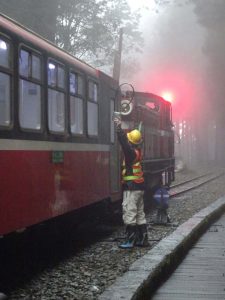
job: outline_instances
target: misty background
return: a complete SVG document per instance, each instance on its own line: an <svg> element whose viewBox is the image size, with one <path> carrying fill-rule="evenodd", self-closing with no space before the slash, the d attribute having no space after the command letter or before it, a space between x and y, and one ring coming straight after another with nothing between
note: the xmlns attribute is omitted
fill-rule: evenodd
<svg viewBox="0 0 225 300"><path fill-rule="evenodd" d="M176 146L176 156L181 157L184 162L190 166L202 161L208 161L224 165L225 159L225 117L225 107L224 103L225 87L224 81L225 75L225 17L225 0L219 0L108 0L6 0L0 0L0 12L14 19L78 58L112 76L113 72L115 53L118 57L118 43L122 33L122 47L121 58L120 83L129 82L134 86L135 90L155 93L169 99L173 106L173 117Z"/></svg>

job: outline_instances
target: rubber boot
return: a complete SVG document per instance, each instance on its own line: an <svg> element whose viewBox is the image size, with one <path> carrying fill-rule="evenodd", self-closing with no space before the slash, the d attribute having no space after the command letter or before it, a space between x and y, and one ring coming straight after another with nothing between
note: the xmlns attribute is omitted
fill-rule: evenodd
<svg viewBox="0 0 225 300"><path fill-rule="evenodd" d="M136 225L127 225L126 230L126 238L125 242L119 245L119 248L124 249L129 249L133 248L136 240Z"/></svg>
<svg viewBox="0 0 225 300"><path fill-rule="evenodd" d="M170 220L170 218L167 212L167 209L163 209L162 212L162 223L165 224L172 222Z"/></svg>
<svg viewBox="0 0 225 300"><path fill-rule="evenodd" d="M158 209L157 207L156 221L157 224L161 224L162 222L162 209L160 206Z"/></svg>
<svg viewBox="0 0 225 300"><path fill-rule="evenodd" d="M143 225L137 225L137 240L135 244L136 246L141 247L147 247L149 246L148 237L147 228L146 224L141 224Z"/></svg>
<svg viewBox="0 0 225 300"><path fill-rule="evenodd" d="M171 219L168 213L167 214L167 223L171 223Z"/></svg>

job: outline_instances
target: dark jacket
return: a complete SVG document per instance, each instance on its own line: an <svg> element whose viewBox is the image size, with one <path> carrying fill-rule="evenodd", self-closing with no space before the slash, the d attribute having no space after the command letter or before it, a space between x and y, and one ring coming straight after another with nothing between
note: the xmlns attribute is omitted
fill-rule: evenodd
<svg viewBox="0 0 225 300"><path fill-rule="evenodd" d="M122 149L124 156L125 165L126 171L126 175L133 175L133 163L135 162L137 154L136 155L135 147L138 147L135 145L131 144L128 140L126 132L120 127L122 126L118 126L117 129L117 133L118 139ZM145 186L144 183L136 183L132 181L126 181L123 185L124 190L144 190Z"/></svg>

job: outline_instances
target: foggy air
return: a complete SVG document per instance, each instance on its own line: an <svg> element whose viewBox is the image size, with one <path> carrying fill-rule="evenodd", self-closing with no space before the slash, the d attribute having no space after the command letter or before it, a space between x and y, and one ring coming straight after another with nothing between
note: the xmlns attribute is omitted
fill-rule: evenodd
<svg viewBox="0 0 225 300"><path fill-rule="evenodd" d="M224 64L223 13L225 9L224 1L202 0L192 1L162 0L136 1L130 0L122 2L118 0L104 2L91 0L82 4L82 1L34 1L0 0L1 12L31 29L73 55L112 76L115 52L118 48L120 28L123 29L122 46L121 50L120 83L127 81L134 85L135 89L155 93L162 96L166 94L173 101L173 116L176 134L181 134L179 146L176 150L178 156L183 155L186 162L195 164L196 160L207 159L214 161L224 161L224 151L225 141L223 128L224 74ZM14 8L20 3L18 10ZM88 8L92 4L92 11ZM97 14L93 11L99 10Z"/></svg>
<svg viewBox="0 0 225 300"><path fill-rule="evenodd" d="M192 244L202 258L191 254L193 260L188 260L188 274L185 266L177 277L179 289L174 289L175 283L168 290L168 299L184 295L181 283L188 289L185 300L193 294L192 285L196 290L196 299L203 296L224 295L224 273L224 265L217 269L218 263L224 261L224 244L216 247L212 241L212 236L223 236L225 225L219 221L210 232L209 244L202 243L210 255L195 244L197 237L225 208L224 186L225 166L225 0L0 0L0 225L0 279L0 299L91 299L146 299L178 264ZM214 270L209 269L208 259L211 255L215 257ZM202 270L212 272L202 278ZM189 283L185 280L183 274L187 275ZM198 288L203 283L205 288Z"/></svg>

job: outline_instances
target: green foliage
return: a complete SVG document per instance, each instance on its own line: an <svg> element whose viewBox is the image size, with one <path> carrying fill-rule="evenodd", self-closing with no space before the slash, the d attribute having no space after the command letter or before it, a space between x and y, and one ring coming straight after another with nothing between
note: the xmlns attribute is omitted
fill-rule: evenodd
<svg viewBox="0 0 225 300"><path fill-rule="evenodd" d="M11 18L14 19L23 25L36 32L45 38L53 42L54 42L55 38L56 23L57 11L57 4L58 0L37 0L39 1L31 0L0 0L1 13L5 14Z"/></svg>
<svg viewBox="0 0 225 300"><path fill-rule="evenodd" d="M99 67L103 65L112 64L115 49L117 46L120 28L123 28L124 34L124 38L126 42L124 51L126 51L135 47L139 50L142 43L141 33L138 30L139 15L136 13L132 14L126 0L118 0L110 1L102 0L98 1L94 0L60 0L60 13L58 16L56 41L59 46L76 56L85 60Z"/></svg>
<svg viewBox="0 0 225 300"><path fill-rule="evenodd" d="M141 35L138 29L140 15L137 12L132 14L126 0L37 0L0 0L1 12L18 21L22 24L55 43L60 47L74 55L97 67L104 65L112 65L114 54L118 41L120 28L123 28L124 36L124 52L134 51L141 51L141 47L143 42Z"/></svg>

